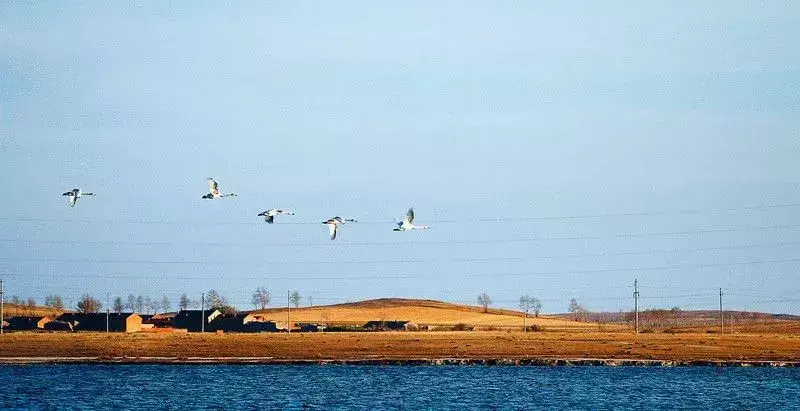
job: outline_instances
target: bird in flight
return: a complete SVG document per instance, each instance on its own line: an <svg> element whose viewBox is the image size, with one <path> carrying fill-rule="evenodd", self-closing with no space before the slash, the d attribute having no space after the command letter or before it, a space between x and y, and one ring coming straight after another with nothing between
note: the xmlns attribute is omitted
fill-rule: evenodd
<svg viewBox="0 0 800 411"><path fill-rule="evenodd" d="M337 235L338 230L338 226L346 223L344 222L358 222L354 219L344 219L338 216L335 217L321 223L327 224L329 229L330 235L330 240L335 240Z"/></svg>
<svg viewBox="0 0 800 411"><path fill-rule="evenodd" d="M69 204L73 208L76 204L78 199L84 196L93 196L93 193L86 193L82 192L80 188L75 188L62 194L62 196L68 196Z"/></svg>
<svg viewBox="0 0 800 411"><path fill-rule="evenodd" d="M407 231L415 229L429 229L429 225L417 225L413 224L415 216L414 211L412 206L407 212L405 218L401 221L396 221L397 227L392 230L395 231Z"/></svg>
<svg viewBox="0 0 800 411"><path fill-rule="evenodd" d="M218 187L218 183L212 178L206 178L209 186L209 193L201 197L204 199L211 199L236 196L235 193L226 194L222 194Z"/></svg>
<svg viewBox="0 0 800 411"><path fill-rule="evenodd" d="M263 216L266 222L270 224L274 224L274 216L281 214L290 215L294 215L294 212L288 210L274 209L269 209L257 215L259 216Z"/></svg>

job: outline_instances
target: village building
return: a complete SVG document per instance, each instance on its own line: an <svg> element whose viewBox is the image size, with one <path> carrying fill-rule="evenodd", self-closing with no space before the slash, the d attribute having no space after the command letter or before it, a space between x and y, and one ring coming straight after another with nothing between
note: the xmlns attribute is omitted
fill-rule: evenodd
<svg viewBox="0 0 800 411"><path fill-rule="evenodd" d="M174 325L174 320L177 314L178 313L172 312L174 313L167 313L157 314L150 316L146 319L143 318L143 325L146 324L150 325L155 328L172 328Z"/></svg>
<svg viewBox="0 0 800 411"><path fill-rule="evenodd" d="M49 322L44 325L44 329L48 331L67 331L69 332L73 331L72 325L70 323L63 321L54 320Z"/></svg>
<svg viewBox="0 0 800 411"><path fill-rule="evenodd" d="M212 331L211 322L223 313L216 309L211 309L209 310L180 310L175 316L173 320L173 328L184 329L190 332L200 332L203 328L207 331Z"/></svg>
<svg viewBox="0 0 800 411"><path fill-rule="evenodd" d="M139 332L142 328L142 319L137 313L66 313L58 317L57 320L71 324L73 331L128 332Z"/></svg>
<svg viewBox="0 0 800 411"><path fill-rule="evenodd" d="M406 325L410 321L369 321L364 324L362 328L367 331L402 331L406 330Z"/></svg>
<svg viewBox="0 0 800 411"><path fill-rule="evenodd" d="M48 322L52 321L52 317L42 316L16 316L8 319L8 328L12 330L28 330L43 329Z"/></svg>
<svg viewBox="0 0 800 411"><path fill-rule="evenodd" d="M324 324L310 323L296 323L299 328L301 332L319 332L324 331L326 327Z"/></svg>
<svg viewBox="0 0 800 411"><path fill-rule="evenodd" d="M237 314L217 316L211 323L211 328L216 331L233 332L240 332L244 333L251 332L274 332L278 330L275 322L266 320L261 316L248 313L237 313Z"/></svg>

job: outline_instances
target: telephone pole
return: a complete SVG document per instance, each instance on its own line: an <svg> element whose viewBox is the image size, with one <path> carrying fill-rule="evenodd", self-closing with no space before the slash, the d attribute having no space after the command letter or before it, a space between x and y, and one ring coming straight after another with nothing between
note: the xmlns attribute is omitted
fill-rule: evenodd
<svg viewBox="0 0 800 411"><path fill-rule="evenodd" d="M635 279L634 284L634 293L633 293L635 304L635 333L638 334L639 332L639 325L638 304L639 293L638 288L638 279Z"/></svg>
<svg viewBox="0 0 800 411"><path fill-rule="evenodd" d="M3 323L4 321L4 306L3 308L4 300L4 296L3 281L4 280L0 279L0 335L2 335L4 331Z"/></svg>
<svg viewBox="0 0 800 411"><path fill-rule="evenodd" d="M720 320L721 334L724 334L724 321L723 306L722 295L723 297L723 292L721 288L719 288L719 300Z"/></svg>
<svg viewBox="0 0 800 411"><path fill-rule="evenodd" d="M204 302L205 294L204 291L201 297L201 333L204 333L205 329L205 318L204 311L205 313L204 306Z"/></svg>
<svg viewBox="0 0 800 411"><path fill-rule="evenodd" d="M106 319L106 333L109 333L109 324L110 304L110 300L109 293L107 293L107 300Z"/></svg>
<svg viewBox="0 0 800 411"><path fill-rule="evenodd" d="M290 291L287 290L287 323L286 325L287 329L287 333L290 333L290 307Z"/></svg>

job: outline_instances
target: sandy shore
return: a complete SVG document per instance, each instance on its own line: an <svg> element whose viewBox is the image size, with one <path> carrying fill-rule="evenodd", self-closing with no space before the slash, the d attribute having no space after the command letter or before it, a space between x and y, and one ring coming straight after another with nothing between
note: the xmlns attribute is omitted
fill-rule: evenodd
<svg viewBox="0 0 800 411"><path fill-rule="evenodd" d="M66 362L185 363L219 362L240 363L463 363L556 364L560 362L618 365L688 365L721 363L763 365L800 362L800 335L772 334L643 334L580 332L550 332L534 333L508 332L381 332L377 333L347 333L188 334L12 333L0 337L0 363Z"/></svg>

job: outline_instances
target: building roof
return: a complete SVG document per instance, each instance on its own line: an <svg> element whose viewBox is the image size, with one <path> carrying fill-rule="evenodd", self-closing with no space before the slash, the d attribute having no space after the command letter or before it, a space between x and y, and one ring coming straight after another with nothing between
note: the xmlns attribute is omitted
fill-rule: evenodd
<svg viewBox="0 0 800 411"><path fill-rule="evenodd" d="M77 330L106 330L107 314L109 328L116 330L126 328L126 319L133 317L140 319L139 315L135 313L65 313L58 317L56 320L74 323Z"/></svg>

